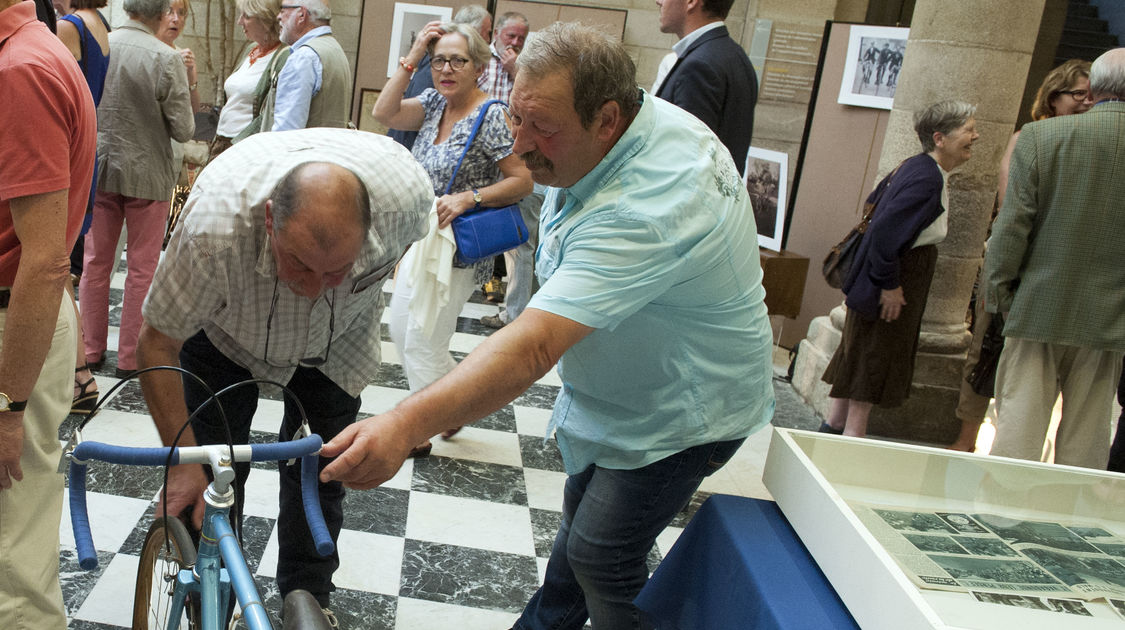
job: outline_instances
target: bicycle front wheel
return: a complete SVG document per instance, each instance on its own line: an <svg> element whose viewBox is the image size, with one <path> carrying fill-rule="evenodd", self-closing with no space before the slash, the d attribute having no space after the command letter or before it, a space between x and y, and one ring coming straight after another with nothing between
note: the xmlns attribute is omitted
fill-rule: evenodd
<svg viewBox="0 0 1125 630"><path fill-rule="evenodd" d="M163 630L168 627L177 575L181 568L187 568L195 563L196 553L191 537L183 523L176 517L165 518L157 517L151 526L146 536L142 550L138 569L133 612L133 630ZM198 609L189 599L180 614L180 627L195 630L199 627Z"/></svg>

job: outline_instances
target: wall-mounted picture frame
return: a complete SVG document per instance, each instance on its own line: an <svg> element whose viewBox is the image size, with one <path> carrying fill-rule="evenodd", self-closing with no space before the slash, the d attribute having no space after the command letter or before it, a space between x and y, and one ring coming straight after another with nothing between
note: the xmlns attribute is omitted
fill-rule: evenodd
<svg viewBox="0 0 1125 630"><path fill-rule="evenodd" d="M851 27L847 56L838 99L838 103L842 104L891 110L909 34L909 28L855 25Z"/></svg>
<svg viewBox="0 0 1125 630"><path fill-rule="evenodd" d="M361 111L359 117L358 130L386 135L389 129L380 123L374 118L373 112L374 105L381 91L367 88L361 89Z"/></svg>
<svg viewBox="0 0 1125 630"><path fill-rule="evenodd" d="M775 251L781 251L784 232L787 201L788 154L781 152L749 147L743 180L752 204L757 227L759 247Z"/></svg>
<svg viewBox="0 0 1125 630"><path fill-rule="evenodd" d="M399 59L407 55L413 44L416 36L426 24L432 21L449 22L452 16L452 8L447 7L396 2L394 6L389 54L388 58L387 77L391 77L397 68Z"/></svg>

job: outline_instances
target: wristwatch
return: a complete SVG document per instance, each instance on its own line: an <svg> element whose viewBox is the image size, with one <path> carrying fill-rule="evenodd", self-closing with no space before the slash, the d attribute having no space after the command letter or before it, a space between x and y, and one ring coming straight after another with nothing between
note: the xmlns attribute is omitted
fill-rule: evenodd
<svg viewBox="0 0 1125 630"><path fill-rule="evenodd" d="M479 209L482 202L482 197L479 191L475 187L472 191L473 195L473 199L475 203L475 209Z"/></svg>
<svg viewBox="0 0 1125 630"><path fill-rule="evenodd" d="M22 411L26 408L27 401L12 401L10 396L0 391L0 413L7 412L15 412Z"/></svg>

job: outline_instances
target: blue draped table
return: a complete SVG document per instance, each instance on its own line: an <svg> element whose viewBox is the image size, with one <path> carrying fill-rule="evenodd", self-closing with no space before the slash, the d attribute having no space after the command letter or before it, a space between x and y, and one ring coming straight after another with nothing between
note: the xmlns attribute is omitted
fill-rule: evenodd
<svg viewBox="0 0 1125 630"><path fill-rule="evenodd" d="M758 630L859 629L857 625L820 569L774 502L715 494L703 504L636 600L636 604L659 630L688 630L752 628Z"/></svg>

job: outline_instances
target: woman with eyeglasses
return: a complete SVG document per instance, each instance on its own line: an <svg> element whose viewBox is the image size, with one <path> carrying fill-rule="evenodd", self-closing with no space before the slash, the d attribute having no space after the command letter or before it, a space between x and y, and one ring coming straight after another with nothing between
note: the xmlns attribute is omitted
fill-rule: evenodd
<svg viewBox="0 0 1125 630"><path fill-rule="evenodd" d="M1073 58L1052 70L1046 77L1038 90L1031 108L1031 116L1034 121L1047 119L1051 117L1084 113L1092 107L1089 77L1091 62ZM988 329L992 323L993 315L985 311L974 293L972 329L973 335L963 369L959 399L955 414L961 423L960 436L947 448L962 451L974 451L979 431L988 408L991 398L975 392L967 380L977 366ZM1002 159L998 179L998 193L994 213L1002 205L1007 187L1010 163L1020 132L1018 129L1012 136ZM993 354L994 360L999 354L998 350Z"/></svg>
<svg viewBox="0 0 1125 630"><path fill-rule="evenodd" d="M477 206L500 207L518 202L532 191L531 174L512 151L513 137L502 106L489 107L479 131L457 173L450 195L443 194L465 147L469 135L487 95L477 87L477 81L491 59L488 45L476 30L463 24L430 22L421 31L380 94L372 113L379 122L393 129L420 131L411 151L430 176L436 197L436 221L431 220L431 230L448 227L453 219ZM415 258L406 256L398 271L390 308L390 334L400 354L411 391L419 390L448 373L457 364L449 354L449 345L460 311L476 288L492 277L491 258L464 268L454 263L449 276L448 300L430 315L432 324L424 327L411 312L410 304L415 292L407 281ZM413 98L402 98L416 66L429 51L434 87ZM414 449L413 455L429 454L429 441Z"/></svg>
<svg viewBox="0 0 1125 630"><path fill-rule="evenodd" d="M201 102L197 87L198 83L198 77L194 54L190 48L178 48L175 44L176 39L180 36L188 16L188 8L185 0L172 0L164 13L156 34L157 38L180 53L187 72L192 110L199 111L201 107Z"/></svg>

